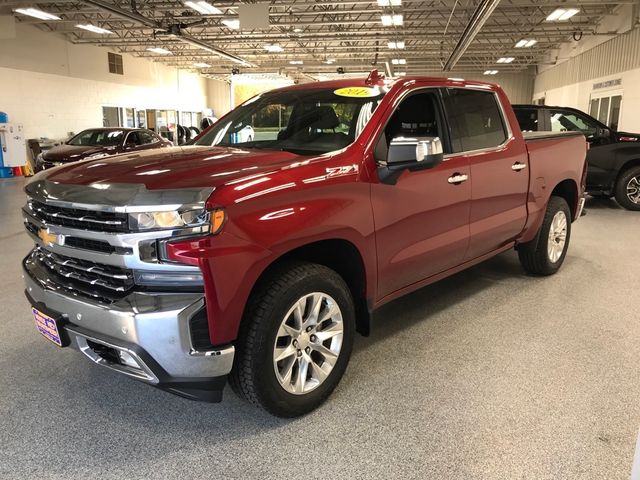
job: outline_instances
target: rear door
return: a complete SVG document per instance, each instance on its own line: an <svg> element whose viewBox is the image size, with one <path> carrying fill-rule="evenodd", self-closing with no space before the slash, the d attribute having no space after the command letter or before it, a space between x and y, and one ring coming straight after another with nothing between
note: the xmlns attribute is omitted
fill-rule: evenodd
<svg viewBox="0 0 640 480"><path fill-rule="evenodd" d="M515 239L524 227L527 218L526 201L529 181L528 170L528 158L525 143L514 137L496 93L485 89L463 88L447 88L444 95L446 115L451 127L452 152L469 160L471 191L470 232L469 248L464 259L470 260L495 250Z"/></svg>

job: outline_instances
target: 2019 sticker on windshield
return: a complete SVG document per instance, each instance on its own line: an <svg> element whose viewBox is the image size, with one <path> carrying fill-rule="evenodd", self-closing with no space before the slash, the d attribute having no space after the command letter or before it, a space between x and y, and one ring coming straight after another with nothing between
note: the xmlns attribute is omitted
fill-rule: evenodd
<svg viewBox="0 0 640 480"><path fill-rule="evenodd" d="M336 95L345 97L360 98L365 98L378 96L380 94L380 90L378 88L364 87L346 87L338 89L333 92Z"/></svg>

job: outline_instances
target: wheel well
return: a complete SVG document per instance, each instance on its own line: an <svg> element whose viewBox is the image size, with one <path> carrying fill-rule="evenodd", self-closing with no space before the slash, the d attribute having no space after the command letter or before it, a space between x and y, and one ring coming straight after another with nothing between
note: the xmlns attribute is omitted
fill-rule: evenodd
<svg viewBox="0 0 640 480"><path fill-rule="evenodd" d="M614 192L619 179L625 172L631 168L638 166L640 166L640 158L636 158L638 159L633 159L628 161L622 165L617 175L614 183L613 186Z"/></svg>
<svg viewBox="0 0 640 480"><path fill-rule="evenodd" d="M315 242L299 247L284 254L267 267L257 280L256 285L274 269L283 263L295 260L308 262L323 265L335 271L343 278L350 290L353 298L356 311L356 330L366 337L369 333L370 325L370 315L366 299L366 274L363 261L360 253L353 243L342 239L332 239Z"/></svg>
<svg viewBox="0 0 640 480"><path fill-rule="evenodd" d="M571 210L572 218L575 218L578 201L578 190L576 185L573 180L568 179L559 183L554 189L551 194L553 196L558 196L566 200Z"/></svg>

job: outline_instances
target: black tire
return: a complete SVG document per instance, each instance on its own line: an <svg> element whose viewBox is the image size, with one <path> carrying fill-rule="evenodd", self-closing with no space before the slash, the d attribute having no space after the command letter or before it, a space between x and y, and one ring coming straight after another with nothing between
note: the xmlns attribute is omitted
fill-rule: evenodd
<svg viewBox="0 0 640 480"><path fill-rule="evenodd" d="M552 196L549 201L542 224L535 238L530 242L523 244L518 247L518 254L520 262L526 272L530 274L544 276L551 275L557 272L563 263L570 243L571 227L571 211L565 199L557 196ZM548 252L548 248L550 240L549 235L552 222L558 212L564 212L566 219L566 237L563 251L556 261L552 261Z"/></svg>
<svg viewBox="0 0 640 480"><path fill-rule="evenodd" d="M355 328L355 310L350 290L340 275L325 266L309 263L296 262L284 264L266 276L257 286L248 303L237 342L233 368L229 378L230 385L238 396L276 416L290 418L306 414L324 402L338 384L346 369L351 353ZM333 368L324 381L311 391L301 394L289 393L277 379L274 366L273 353L278 330L287 313L299 299L314 291L330 295L341 310L343 325L342 347Z"/></svg>
<svg viewBox="0 0 640 480"><path fill-rule="evenodd" d="M616 183L614 190L616 200L620 205L626 209L634 211L640 211L640 196L638 197L638 201L634 202L629 196L627 189L631 182L635 182L635 188L640 188L640 166L635 166L623 171Z"/></svg>

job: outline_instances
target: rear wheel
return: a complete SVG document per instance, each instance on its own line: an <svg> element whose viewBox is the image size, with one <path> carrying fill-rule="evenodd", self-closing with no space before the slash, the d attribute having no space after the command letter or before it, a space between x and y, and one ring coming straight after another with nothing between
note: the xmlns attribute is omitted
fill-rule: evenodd
<svg viewBox="0 0 640 480"><path fill-rule="evenodd" d="M230 377L230 385L239 396L275 415L282 417L293 417L305 414L319 406L339 383L349 361L355 328L355 315L352 297L346 283L335 271L320 265L308 263L294 263L280 268L264 279L250 300L237 345L233 371Z"/></svg>
<svg viewBox="0 0 640 480"><path fill-rule="evenodd" d="M564 261L569 244L571 229L571 212L565 199L557 196L552 196L549 201L543 222L535 239L519 247L518 253L521 264L527 272L536 275L550 275L556 273Z"/></svg>
<svg viewBox="0 0 640 480"><path fill-rule="evenodd" d="M640 210L640 166L636 166L628 169L622 173L615 186L615 198L620 205L627 209L636 211Z"/></svg>

